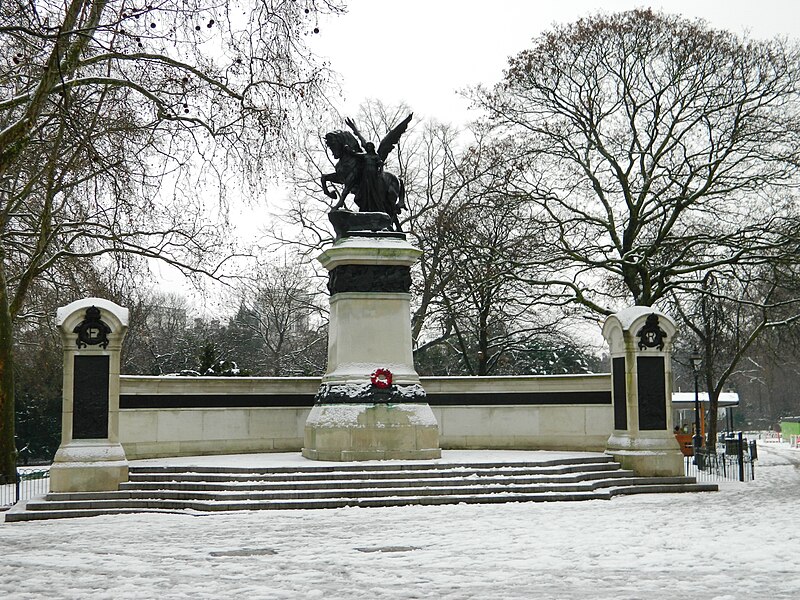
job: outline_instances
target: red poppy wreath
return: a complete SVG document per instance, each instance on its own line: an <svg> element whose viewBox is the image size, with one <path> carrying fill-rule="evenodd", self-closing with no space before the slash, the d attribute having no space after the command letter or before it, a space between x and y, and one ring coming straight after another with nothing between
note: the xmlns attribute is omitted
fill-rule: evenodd
<svg viewBox="0 0 800 600"><path fill-rule="evenodd" d="M379 389L386 389L392 386L392 375L391 371L385 368L379 368L374 371L371 376L371 381L372 385Z"/></svg>

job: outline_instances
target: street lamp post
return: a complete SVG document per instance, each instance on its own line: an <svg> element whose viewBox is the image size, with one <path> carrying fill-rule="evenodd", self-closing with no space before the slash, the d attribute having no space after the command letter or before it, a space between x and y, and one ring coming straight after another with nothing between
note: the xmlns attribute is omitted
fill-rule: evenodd
<svg viewBox="0 0 800 600"><path fill-rule="evenodd" d="M695 462L697 462L696 458L699 450L702 446L702 438L700 420L699 383L699 379L700 367L702 363L702 356L696 346L691 355L691 360L694 377L694 383L695 399L694 403L695 413L695 432L693 438L693 447L695 455Z"/></svg>

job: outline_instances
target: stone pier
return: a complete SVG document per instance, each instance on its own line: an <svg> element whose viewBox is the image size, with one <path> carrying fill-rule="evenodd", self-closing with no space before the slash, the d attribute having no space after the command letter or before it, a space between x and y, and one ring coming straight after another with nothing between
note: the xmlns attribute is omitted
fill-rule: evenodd
<svg viewBox="0 0 800 600"><path fill-rule="evenodd" d="M399 233L351 233L339 239L318 258L329 273L330 313L328 359L327 369L305 426L303 455L310 459L340 461L386 459L430 459L440 457L438 426L413 364L410 315L411 267L422 254Z"/></svg>
<svg viewBox="0 0 800 600"><path fill-rule="evenodd" d="M62 440L50 471L50 488L51 492L106 491L118 490L120 482L128 481L128 464L123 447L119 441L119 385L121 345L128 328L128 310L102 298L86 298L57 309L57 322L64 348L62 429Z"/></svg>
<svg viewBox="0 0 800 600"><path fill-rule="evenodd" d="M609 316L603 325L603 335L610 347L612 360L612 393L614 416L614 430L607 443L606 452L612 455L625 468L634 470L638 476L675 476L684 474L683 457L673 431L671 403L672 384L671 352L677 328L671 318L652 307L634 306Z"/></svg>

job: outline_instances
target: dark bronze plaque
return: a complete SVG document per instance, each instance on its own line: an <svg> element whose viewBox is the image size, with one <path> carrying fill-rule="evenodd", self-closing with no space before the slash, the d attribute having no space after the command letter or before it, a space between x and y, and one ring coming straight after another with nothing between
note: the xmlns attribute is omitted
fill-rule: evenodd
<svg viewBox="0 0 800 600"><path fill-rule="evenodd" d="M625 357L613 358L612 365L612 377L613 393L614 415L614 428L618 430L627 430L627 397L626 388Z"/></svg>
<svg viewBox="0 0 800 600"><path fill-rule="evenodd" d="M73 333L78 334L76 342L79 349L94 345L99 345L103 348L107 348L109 341L107 336L111 331L110 327L100 319L101 311L96 307L91 305L86 311L84 320L73 329Z"/></svg>
<svg viewBox="0 0 800 600"><path fill-rule="evenodd" d="M647 317L645 325L636 333L640 340L638 344L639 350L644 350L648 348L656 348L659 350L664 350L664 340L667 336L666 332L659 326L659 320L657 314L653 313Z"/></svg>
<svg viewBox="0 0 800 600"><path fill-rule="evenodd" d="M639 356L637 359L638 379L639 430L666 430L666 393L664 363L664 358L660 356Z"/></svg>
<svg viewBox="0 0 800 600"><path fill-rule="evenodd" d="M103 439L108 438L109 389L109 355L77 355L74 362L73 403L73 439Z"/></svg>
<svg viewBox="0 0 800 600"><path fill-rule="evenodd" d="M329 279L328 288L331 295L344 292L380 292L409 293L411 285L410 267L401 265L340 265L329 272Z"/></svg>

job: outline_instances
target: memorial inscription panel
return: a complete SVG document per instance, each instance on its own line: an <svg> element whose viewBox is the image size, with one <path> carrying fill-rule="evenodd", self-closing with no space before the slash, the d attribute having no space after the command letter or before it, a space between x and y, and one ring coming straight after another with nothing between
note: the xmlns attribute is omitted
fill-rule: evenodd
<svg viewBox="0 0 800 600"><path fill-rule="evenodd" d="M109 355L76 355L74 363L73 396L73 439L104 439L108 437L109 396Z"/></svg>
<svg viewBox="0 0 800 600"><path fill-rule="evenodd" d="M627 429L627 399L626 384L625 361L624 357L613 358L612 365L613 403L614 407L614 428L618 430L623 430Z"/></svg>
<svg viewBox="0 0 800 600"><path fill-rule="evenodd" d="M641 356L637 357L638 385L639 430L666 430L666 387L664 358L660 356Z"/></svg>

